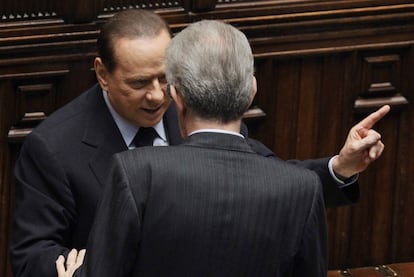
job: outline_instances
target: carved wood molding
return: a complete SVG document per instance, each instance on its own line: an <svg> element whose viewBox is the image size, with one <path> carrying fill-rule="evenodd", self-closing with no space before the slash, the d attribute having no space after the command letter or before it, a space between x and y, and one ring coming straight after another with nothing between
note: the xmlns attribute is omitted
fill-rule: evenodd
<svg viewBox="0 0 414 277"><path fill-rule="evenodd" d="M367 1L330 1L329 6L325 1L317 2L323 10L317 10L312 6L301 2L296 4L298 8L294 10L294 4L282 4L278 1L266 1L267 5L258 3L257 7L247 3L239 3L230 5L217 6L215 10L209 12L191 13L175 9L162 9L156 11L169 22L173 32L177 32L183 28L190 22L203 18L214 18L221 19L235 25L246 34L250 41L257 58L263 57L301 55L346 51L351 51L364 48L381 47L386 47L400 43L410 44L414 39L414 4L406 1L398 1L382 6L369 6ZM49 21L46 25L44 21L34 21L20 25L0 25L0 63L8 64L13 61L2 61L14 57L21 58L37 56L64 53L75 55L86 50L92 53L95 51L95 43L99 27L106 17L100 17L96 21L85 24L66 24L60 21ZM368 1L373 5L377 1ZM324 10L330 6L333 10ZM412 40L407 41L410 36Z"/></svg>
<svg viewBox="0 0 414 277"><path fill-rule="evenodd" d="M367 98L359 98L355 100L354 107L354 111L357 113L368 113L372 112L376 110L384 105L388 105L390 106L392 110L398 110L405 106L409 104L407 98L400 94L398 94L391 96L387 97Z"/></svg>
<svg viewBox="0 0 414 277"><path fill-rule="evenodd" d="M82 0L60 1L47 0L41 1L23 1L17 2L13 0L2 0L0 3L0 22L7 22L31 20L41 20L60 19L67 23L78 23L91 22L95 20L102 14L109 12L114 12L125 9L131 8L154 9L164 9L174 7L183 7L182 1L163 1L127 0L117 1L95 0ZM199 0L191 2L195 2L194 7L203 6L206 0Z"/></svg>
<svg viewBox="0 0 414 277"><path fill-rule="evenodd" d="M85 23L94 21L101 15L107 13L113 13L125 9L135 8L146 9L158 9L181 8L189 12L200 12L213 10L216 6L216 0L193 0L171 1L143 1L125 0L121 1L83 0L61 1L46 1L31 3L28 5L23 2L18 5L13 4L14 0L3 0L0 4L0 21L7 22L30 20L61 19L67 23Z"/></svg>
<svg viewBox="0 0 414 277"><path fill-rule="evenodd" d="M195 12L210 11L215 9L217 0L201 0L197 1L189 0L184 0L183 2L184 8L188 11Z"/></svg>
<svg viewBox="0 0 414 277"><path fill-rule="evenodd" d="M5 74L1 74L0 72L0 81L10 79L28 79L37 78L52 77L56 77L63 76L69 73L69 69L62 69L58 70L39 71L31 72L24 72Z"/></svg>
<svg viewBox="0 0 414 277"><path fill-rule="evenodd" d="M54 111L56 107L56 91L57 83L66 75L70 72L68 69L59 69L61 70L40 71L9 74L0 74L0 81L4 82L11 81L14 91L13 91L15 102L13 124L9 130L7 136L7 140L10 142L19 142L23 141L24 137L28 135L34 127L47 117L47 115Z"/></svg>
<svg viewBox="0 0 414 277"><path fill-rule="evenodd" d="M244 113L243 118L246 119L254 119L261 118L266 116L266 113L259 107L255 106L253 107L252 107L247 111Z"/></svg>

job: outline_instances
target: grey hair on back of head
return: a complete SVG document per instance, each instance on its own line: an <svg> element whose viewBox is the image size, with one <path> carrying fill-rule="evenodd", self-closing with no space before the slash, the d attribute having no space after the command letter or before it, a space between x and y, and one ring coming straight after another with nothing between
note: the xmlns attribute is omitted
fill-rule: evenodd
<svg viewBox="0 0 414 277"><path fill-rule="evenodd" d="M234 27L221 21L209 20L203 20L190 25L175 36L167 50L166 57L166 75L168 82L175 85L181 95L186 106L199 116L205 119L220 121L224 123L240 119L249 106L251 99L253 87L254 60L251 48L245 35Z"/></svg>

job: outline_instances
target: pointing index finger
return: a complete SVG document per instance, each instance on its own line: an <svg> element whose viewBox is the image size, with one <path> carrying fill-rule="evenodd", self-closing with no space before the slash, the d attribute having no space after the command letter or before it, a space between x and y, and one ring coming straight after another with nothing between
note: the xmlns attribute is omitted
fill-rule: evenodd
<svg viewBox="0 0 414 277"><path fill-rule="evenodd" d="M384 105L379 109L366 117L356 125L358 126L356 127L370 129L381 119L390 111L390 106L388 105Z"/></svg>

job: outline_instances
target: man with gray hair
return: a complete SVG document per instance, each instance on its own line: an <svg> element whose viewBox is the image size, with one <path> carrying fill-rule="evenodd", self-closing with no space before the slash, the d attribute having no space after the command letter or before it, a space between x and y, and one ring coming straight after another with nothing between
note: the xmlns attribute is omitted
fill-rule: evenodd
<svg viewBox="0 0 414 277"><path fill-rule="evenodd" d="M111 173L88 241L85 264L74 274L78 276L198 276L297 276L326 277L327 264L326 243L326 226L322 188L318 176L314 172L274 159L265 158L255 153L240 133L240 124L243 113L247 110L256 92L256 81L253 75L253 55L246 37L234 27L218 21L201 21L191 25L178 34L172 41L166 52L166 73L170 94L176 104L181 132L185 139L184 143L178 146L162 147L144 147L114 155ZM58 261L58 268L62 269L62 257Z"/></svg>

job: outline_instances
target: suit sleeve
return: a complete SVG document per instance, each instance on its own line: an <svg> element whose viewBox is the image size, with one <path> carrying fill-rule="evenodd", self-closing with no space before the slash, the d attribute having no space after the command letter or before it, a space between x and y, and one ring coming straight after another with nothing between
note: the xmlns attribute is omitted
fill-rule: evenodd
<svg viewBox="0 0 414 277"><path fill-rule="evenodd" d="M327 273L327 234L326 217L322 194L318 178L315 177L313 182L314 188L314 195L311 208L307 219L300 244L296 256L295 254L292 277L315 276L325 277Z"/></svg>
<svg viewBox="0 0 414 277"><path fill-rule="evenodd" d="M318 175L322 183L323 187L323 192L325 204L326 207L337 207L351 204L356 203L359 199L359 186L358 181L348 186L341 188L338 187L338 184L335 180L331 175L329 171L328 164L330 157L329 158L325 158L306 160L301 161L297 160L289 160L286 162L292 163L305 168L315 171ZM258 154L266 157L278 159L271 150L264 145L258 141L250 138L247 139L247 140L252 149Z"/></svg>
<svg viewBox="0 0 414 277"><path fill-rule="evenodd" d="M55 261L59 254L67 255L68 251L66 246L70 239L70 231L76 217L76 211L72 193L67 178L58 161L41 138L33 134L27 137L22 149L15 167L16 185L15 216L10 251L12 265L15 276L24 277L34 276L51 277L56 277Z"/></svg>
<svg viewBox="0 0 414 277"><path fill-rule="evenodd" d="M127 175L124 170L121 161L115 157L108 182L104 190L103 196L99 205L92 229L88 239L85 262L81 268L77 270L75 276L100 277L130 276L136 264L138 250L141 234L141 220L136 203L131 191Z"/></svg>

